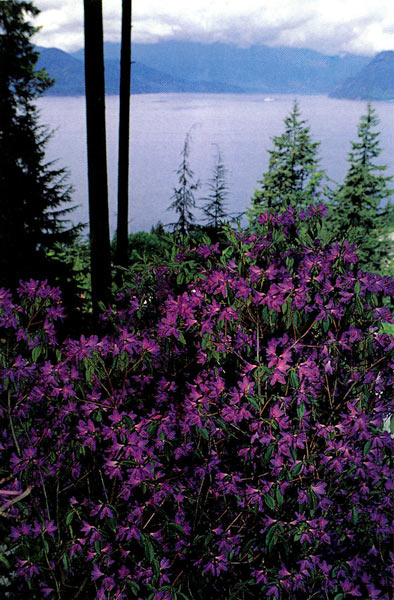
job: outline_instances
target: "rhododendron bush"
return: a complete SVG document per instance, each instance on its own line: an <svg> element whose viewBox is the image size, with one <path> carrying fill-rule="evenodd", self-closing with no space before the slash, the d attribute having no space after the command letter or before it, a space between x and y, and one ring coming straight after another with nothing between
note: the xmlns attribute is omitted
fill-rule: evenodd
<svg viewBox="0 0 394 600"><path fill-rule="evenodd" d="M225 250L213 245L180 250L173 263L142 272L103 315L108 334L56 342L55 322L63 317L58 291L38 282L22 283L16 298L3 290L0 294L1 355L0 512L3 541L1 559L4 590L11 590L10 598L174 599L195 600L215 598L344 599L355 597L384 600L392 597L393 479L393 439L384 426L393 408L394 338L383 332L382 322L393 323L387 300L394 294L394 280L358 271L355 251L349 244L324 246L317 236L324 207L318 206L301 213L262 214L255 232L229 232Z"/></svg>

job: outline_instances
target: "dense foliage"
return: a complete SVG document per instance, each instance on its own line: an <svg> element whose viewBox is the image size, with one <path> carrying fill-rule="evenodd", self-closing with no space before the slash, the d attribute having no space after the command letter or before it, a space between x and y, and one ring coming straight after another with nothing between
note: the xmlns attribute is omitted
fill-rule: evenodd
<svg viewBox="0 0 394 600"><path fill-rule="evenodd" d="M1 356L0 454L3 546L0 562L9 581L1 581L13 598L182 599L226 599L267 598L285 600L368 598L390 600L392 588L393 440L383 425L393 410L394 337L381 332L382 322L394 322L385 302L394 293L393 279L359 272L354 248L347 243L324 245L318 236L324 206L312 207L297 214L291 206L283 215L268 211L259 217L258 231L252 234L230 232L227 247L222 252L216 244L180 250L168 264L141 273L132 287L126 287L103 316L108 334L56 342L54 325L63 315L58 291L34 280L21 284L16 299L3 289L0 294Z"/></svg>
<svg viewBox="0 0 394 600"><path fill-rule="evenodd" d="M386 237L388 227L392 226L392 205L386 201L392 194L393 190L388 187L393 178L382 175L386 168L382 165L377 165L375 160L382 153L379 141L379 132L375 130L379 122L374 109L368 104L367 113L361 117L358 129L358 141L351 144L352 148L348 158L349 166L344 182L336 190L331 207L330 226L336 238L340 240L346 239L359 247L360 260L367 269L378 271L387 267L391 251L391 246Z"/></svg>
<svg viewBox="0 0 394 600"><path fill-rule="evenodd" d="M269 152L269 163L268 168L260 182L261 188L256 190L252 199L252 215L272 207L278 210L285 209L289 206L294 206L300 209L319 199L321 192L321 185L324 173L319 167L318 151L320 143L313 140L307 122L302 118L297 102L294 102L293 109L285 119L285 130L281 135L273 137L273 148Z"/></svg>
<svg viewBox="0 0 394 600"><path fill-rule="evenodd" d="M75 228L68 228L66 205L71 201L70 190L65 180L67 174L65 170L45 162L45 150L49 135L39 124L38 112L33 102L53 83L44 71L35 70L38 57L30 38L38 30L26 20L39 12L30 1L8 0L0 3L0 194L1 201L0 222L0 285L16 286L20 277L42 277L50 275L55 279L54 265L48 258L48 252L59 242L70 242L75 236Z"/></svg>

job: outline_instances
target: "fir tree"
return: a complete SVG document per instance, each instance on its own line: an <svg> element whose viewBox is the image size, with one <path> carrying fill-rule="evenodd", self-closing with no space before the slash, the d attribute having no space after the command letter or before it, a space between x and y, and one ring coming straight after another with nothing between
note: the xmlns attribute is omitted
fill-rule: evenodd
<svg viewBox="0 0 394 600"><path fill-rule="evenodd" d="M217 232L221 223L229 216L225 208L228 195L228 187L226 181L227 170L223 163L220 151L218 150L211 180L208 183L209 195L201 199L206 203L202 208L205 216L204 220L207 224L207 227L212 229Z"/></svg>
<svg viewBox="0 0 394 600"><path fill-rule="evenodd" d="M200 186L200 181L194 181L194 173L190 167L189 160L191 136L189 131L185 136L184 145L181 154L181 163L176 172L178 176L178 187L174 187L174 193L172 197L173 201L167 210L174 210L179 216L178 220L172 224L174 231L183 236L189 234L194 222L194 217L193 210L196 205L195 196L194 194Z"/></svg>
<svg viewBox="0 0 394 600"><path fill-rule="evenodd" d="M390 202L383 206L383 201L390 197L393 190L389 189L388 185L392 178L382 175L387 166L375 165L374 160L382 153L379 141L379 132L374 130L380 124L372 105L368 103L367 114L362 116L358 128L358 141L351 144L352 149L348 157L349 167L343 184L339 186L334 196L331 208L331 218L329 222L333 236L340 241L346 239L359 247L359 254L360 264L369 270L379 270L389 258L390 245L385 238L385 233L392 210Z"/></svg>
<svg viewBox="0 0 394 600"><path fill-rule="evenodd" d="M58 242L72 242L77 231L73 228L67 228L68 222L65 217L70 208L64 208L64 203L70 202L70 189L65 182L67 172L63 169L55 169L52 163L45 163L45 149L49 136L47 130L40 125L38 112L34 102L53 83L46 72L36 70L38 55L30 39L37 30L28 20L40 12L30 1L8 0L0 3L0 200L0 285L14 287L21 278L39 278L50 277L55 265L48 257ZM59 270L59 261L55 268Z"/></svg>
<svg viewBox="0 0 394 600"><path fill-rule="evenodd" d="M301 117L297 102L295 100L291 114L285 120L285 130L283 134L273 138L273 149L268 151L270 155L268 170L260 181L261 189L256 190L252 199L252 215L271 207L277 210L285 209L291 205L300 208L308 205L319 198L319 189L324 173L319 168L318 150L320 143L312 141L309 127Z"/></svg>

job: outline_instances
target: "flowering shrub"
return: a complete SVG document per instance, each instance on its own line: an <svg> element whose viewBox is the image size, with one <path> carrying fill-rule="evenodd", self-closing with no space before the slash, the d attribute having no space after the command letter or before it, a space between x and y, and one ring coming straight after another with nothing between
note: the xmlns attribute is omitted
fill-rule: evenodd
<svg viewBox="0 0 394 600"><path fill-rule="evenodd" d="M357 257L349 244L324 246L317 236L324 208L319 206L298 214L292 209L281 215L261 214L256 233L228 232L228 246L221 252L216 244L180 252L173 267L161 267L140 276L104 314L110 334L56 342L53 322L62 316L58 291L36 282L22 284L17 302L5 291L0 292L1 391L0 476L8 481L5 489L19 500L0 507L7 552L0 556L13 598L67 598L180 600L269 598L282 599L345 599L354 597L389 600L392 588L393 440L383 425L393 408L394 337L382 332L382 322L394 322L385 300L394 294L394 280L357 271Z"/></svg>

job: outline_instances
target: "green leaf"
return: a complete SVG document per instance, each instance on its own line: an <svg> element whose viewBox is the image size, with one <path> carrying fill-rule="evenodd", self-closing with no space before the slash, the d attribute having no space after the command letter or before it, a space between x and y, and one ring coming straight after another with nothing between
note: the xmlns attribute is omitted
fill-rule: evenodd
<svg viewBox="0 0 394 600"><path fill-rule="evenodd" d="M155 558L155 554L154 549L152 544L146 535L143 538L143 543L145 551L146 558L152 563L153 562Z"/></svg>
<svg viewBox="0 0 394 600"><path fill-rule="evenodd" d="M270 445L266 451L264 455L264 462L268 462L270 459L272 455L274 450L274 446L272 445Z"/></svg>
<svg viewBox="0 0 394 600"><path fill-rule="evenodd" d="M299 379L295 371L293 370L291 370L289 374L289 379L290 385L294 388L298 388L299 386Z"/></svg>
<svg viewBox="0 0 394 600"><path fill-rule="evenodd" d="M65 571L68 571L69 569L68 560L66 554L64 554L63 553L62 560L64 567Z"/></svg>
<svg viewBox="0 0 394 600"><path fill-rule="evenodd" d="M116 518L110 517L112 518L106 517L106 522L111 530L115 533L117 530L117 522Z"/></svg>
<svg viewBox="0 0 394 600"><path fill-rule="evenodd" d="M137 596L140 590L140 588L138 584L134 581L127 579L126 582L129 587L130 587L132 592L133 592L134 596Z"/></svg>
<svg viewBox="0 0 394 600"><path fill-rule="evenodd" d="M379 302L377 297L376 294L372 293L370 298L372 306L378 306Z"/></svg>
<svg viewBox="0 0 394 600"><path fill-rule="evenodd" d="M364 446L363 453L364 458L369 452L372 446L372 442L370 441L368 441Z"/></svg>
<svg viewBox="0 0 394 600"><path fill-rule="evenodd" d="M276 498L279 506L282 506L284 501L283 495L281 494L280 489L281 488L277 487L276 492Z"/></svg>
<svg viewBox="0 0 394 600"><path fill-rule="evenodd" d="M265 541L267 545L268 545L275 533L276 529L276 525L275 524L270 526L265 536Z"/></svg>
<svg viewBox="0 0 394 600"><path fill-rule="evenodd" d="M270 553L273 547L276 543L278 539L278 537L276 533L276 525L274 524L269 528L265 537L265 541L268 552Z"/></svg>
<svg viewBox="0 0 394 600"><path fill-rule="evenodd" d="M101 554L101 545L99 541L100 540L95 540L94 545L95 549L97 554Z"/></svg>
<svg viewBox="0 0 394 600"><path fill-rule="evenodd" d="M152 563L154 575L156 578L159 577L160 573L160 565L157 559L155 558L153 558Z"/></svg>
<svg viewBox="0 0 394 600"><path fill-rule="evenodd" d="M308 492L307 494L312 505L313 510L316 510L318 502L318 498L316 494L312 491L314 490L308 490Z"/></svg>
<svg viewBox="0 0 394 600"><path fill-rule="evenodd" d="M41 346L39 345L35 347L34 347L32 351L32 358L33 362L37 362L37 361L41 354L42 350Z"/></svg>
<svg viewBox="0 0 394 600"><path fill-rule="evenodd" d="M265 494L264 496L264 500L266 504L269 508L273 510L275 507L275 500L269 494Z"/></svg>
<svg viewBox="0 0 394 600"><path fill-rule="evenodd" d="M303 417L305 412L305 407L304 403L302 403L298 406L297 407L297 414L300 421Z"/></svg>
<svg viewBox="0 0 394 600"><path fill-rule="evenodd" d="M209 439L209 434L208 430L204 428L205 429L199 429L199 434L200 432L201 437L208 441Z"/></svg>
<svg viewBox="0 0 394 600"><path fill-rule="evenodd" d="M0 562L4 564L7 569L11 569L11 566L9 562L6 557L2 554L0 554Z"/></svg>
<svg viewBox="0 0 394 600"><path fill-rule="evenodd" d="M176 523L171 523L170 525L174 530L183 535L185 535L185 531L183 527L180 524Z"/></svg>
<svg viewBox="0 0 394 600"><path fill-rule="evenodd" d="M70 511L66 516L66 521L65 519L66 525L70 525L74 517L74 511Z"/></svg>
<svg viewBox="0 0 394 600"><path fill-rule="evenodd" d="M260 408L258 404L255 399L251 396L248 396L248 402L258 411Z"/></svg>
<svg viewBox="0 0 394 600"><path fill-rule="evenodd" d="M292 476L297 476L301 470L303 463L301 462L297 464L291 469L291 472Z"/></svg>
<svg viewBox="0 0 394 600"><path fill-rule="evenodd" d="M356 299L356 305L359 313L364 313L364 305L360 298L358 296Z"/></svg>
<svg viewBox="0 0 394 600"><path fill-rule="evenodd" d="M358 296L360 294L361 288L361 284L358 282L357 282L354 287L354 293Z"/></svg>
<svg viewBox="0 0 394 600"><path fill-rule="evenodd" d="M354 506L352 509L352 515L351 519L353 524L356 526L359 520L359 516L356 508Z"/></svg>

